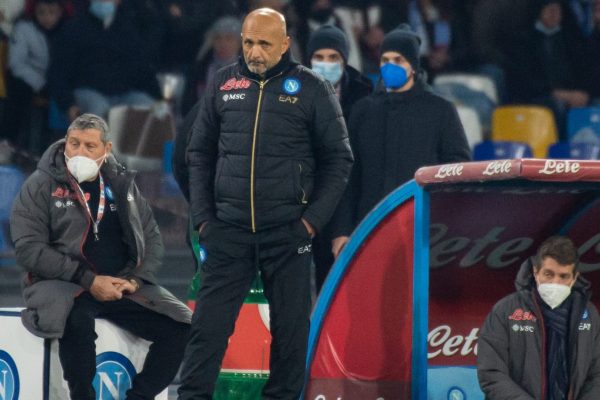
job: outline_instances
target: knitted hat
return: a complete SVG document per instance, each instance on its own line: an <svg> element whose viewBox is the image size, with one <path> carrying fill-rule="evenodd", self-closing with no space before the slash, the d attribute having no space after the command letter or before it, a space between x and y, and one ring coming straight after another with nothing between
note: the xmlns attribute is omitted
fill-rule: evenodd
<svg viewBox="0 0 600 400"><path fill-rule="evenodd" d="M340 53L345 62L347 62L349 49L348 41L344 32L340 29L332 25L324 25L312 33L307 45L307 54L309 59L311 59L314 53L318 50L326 48L333 49Z"/></svg>
<svg viewBox="0 0 600 400"><path fill-rule="evenodd" d="M406 24L400 24L399 26L385 35L381 48L380 55L388 51L394 51L400 53L411 65L414 70L418 70L420 67L419 52L419 47L421 43L421 40L417 34Z"/></svg>

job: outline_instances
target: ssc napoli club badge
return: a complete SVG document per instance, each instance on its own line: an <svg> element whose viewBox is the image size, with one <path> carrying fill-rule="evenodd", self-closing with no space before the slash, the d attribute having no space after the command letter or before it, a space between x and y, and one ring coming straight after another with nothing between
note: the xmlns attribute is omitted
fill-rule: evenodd
<svg viewBox="0 0 600 400"><path fill-rule="evenodd" d="M114 352L105 352L100 354L96 357L97 371L93 381L93 385L97 395L97 399L101 400L106 399L124 399L126 395L126 391L131 388L133 379L136 375L136 371L130 360L120 353Z"/></svg>
<svg viewBox="0 0 600 400"><path fill-rule="evenodd" d="M295 78L288 78L284 80L283 84L283 88L284 92L290 95L293 95L298 93L301 89L301 84L299 80Z"/></svg>
<svg viewBox="0 0 600 400"><path fill-rule="evenodd" d="M19 388L20 390L19 376L15 362L7 352L0 350L0 398L3 400L19 400Z"/></svg>

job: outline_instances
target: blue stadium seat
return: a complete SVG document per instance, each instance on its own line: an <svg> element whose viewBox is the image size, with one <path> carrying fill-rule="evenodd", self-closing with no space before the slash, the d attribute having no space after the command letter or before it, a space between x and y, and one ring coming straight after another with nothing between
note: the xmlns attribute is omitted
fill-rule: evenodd
<svg viewBox="0 0 600 400"><path fill-rule="evenodd" d="M24 174L18 169L12 166L0 165L0 182L2 186L2 190L0 190L0 266L14 264L14 253L9 233L9 221L10 213L13 201L20 189L25 179Z"/></svg>
<svg viewBox="0 0 600 400"><path fill-rule="evenodd" d="M527 143L510 141L492 141L488 140L477 144L474 148L473 153L473 160L476 161L503 159L530 158L532 157L532 149Z"/></svg>
<svg viewBox="0 0 600 400"><path fill-rule="evenodd" d="M557 159L569 159L592 160L596 160L600 159L600 146L592 143L581 143L559 142L548 147L548 158Z"/></svg>
<svg viewBox="0 0 600 400"><path fill-rule="evenodd" d="M567 132L568 140L572 142L582 143L585 142L600 145L600 107L587 107L585 108L573 108L569 110L567 122Z"/></svg>

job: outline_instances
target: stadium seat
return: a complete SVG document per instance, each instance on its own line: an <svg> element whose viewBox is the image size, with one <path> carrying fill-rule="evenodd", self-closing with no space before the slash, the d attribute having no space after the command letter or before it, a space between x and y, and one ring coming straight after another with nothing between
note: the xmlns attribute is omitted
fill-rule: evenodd
<svg viewBox="0 0 600 400"><path fill-rule="evenodd" d="M476 111L483 129L490 129L492 114L497 105L498 97L495 85L491 79L481 75L459 74L444 74L436 77L433 83L433 90L440 95L458 106L468 106Z"/></svg>
<svg viewBox="0 0 600 400"><path fill-rule="evenodd" d="M12 166L0 165L0 182L2 182L2 190L0 190L0 266L7 265L14 263L14 253L9 233L9 219L13 201L20 189L25 179L24 174L18 169Z"/></svg>
<svg viewBox="0 0 600 400"><path fill-rule="evenodd" d="M548 150L548 158L557 159L569 159L592 160L596 160L600 159L600 145L589 143L558 142L550 146Z"/></svg>
<svg viewBox="0 0 600 400"><path fill-rule="evenodd" d="M498 104L499 101L498 96L498 92L495 84L492 79L486 76L477 74L453 74L439 74L434 80L433 85L438 86L448 84L459 84L477 92L483 92L494 104Z"/></svg>
<svg viewBox="0 0 600 400"><path fill-rule="evenodd" d="M50 99L48 107L48 127L54 131L65 132L69 125L69 120L66 114L60 110L59 106L54 100Z"/></svg>
<svg viewBox="0 0 600 400"><path fill-rule="evenodd" d="M143 171L160 171L163 167L163 152L164 142L174 138L175 122L167 103L157 103L156 106L149 107L135 106L117 106L110 109L108 116L108 124L111 130L113 141L113 150L117 159L123 162L130 168Z"/></svg>
<svg viewBox="0 0 600 400"><path fill-rule="evenodd" d="M479 117L477 113L473 108L460 105L456 106L458 113L459 117L464 128L467 139L469 146L472 150L477 143L483 141L483 129Z"/></svg>
<svg viewBox="0 0 600 400"><path fill-rule="evenodd" d="M567 120L567 137L571 142L600 144L600 107L589 107L585 108L574 108L569 110Z"/></svg>
<svg viewBox="0 0 600 400"><path fill-rule="evenodd" d="M475 145L473 152L473 160L478 161L502 159L532 158L532 152L531 148L527 143L510 141L494 141L488 140Z"/></svg>
<svg viewBox="0 0 600 400"><path fill-rule="evenodd" d="M555 120L551 111L547 108L539 106L527 105L519 106L505 106L499 107L494 111L492 121L492 130L491 139L495 141L505 141L524 142L530 145L536 158L545 158L549 146L557 141L557 130Z"/></svg>

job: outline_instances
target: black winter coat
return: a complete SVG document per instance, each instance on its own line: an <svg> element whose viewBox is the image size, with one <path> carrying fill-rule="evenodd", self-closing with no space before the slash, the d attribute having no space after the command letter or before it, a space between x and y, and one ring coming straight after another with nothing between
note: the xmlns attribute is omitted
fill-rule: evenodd
<svg viewBox="0 0 600 400"><path fill-rule="evenodd" d="M546 337L541 306L542 300L537 293L531 260L527 260L521 267L515 282L517 292L505 297L496 304L483 325L478 342L478 376L480 385L487 399L496 400L510 399L537 400L545 400L547 395L546 352ZM590 283L580 275L570 293L573 300L570 317L568 352L569 359L570 381L569 400L587 400L600 399L600 319L597 309L590 301Z"/></svg>
<svg viewBox="0 0 600 400"><path fill-rule="evenodd" d="M333 228L333 237L349 235L358 223L376 204L397 187L412 179L417 169L423 166L454 162L470 161L470 152L462 125L455 108L451 103L426 89L426 84L418 81L410 91L399 93L389 93L379 90L355 103L349 122L351 146L355 157L355 161L349 184L332 222Z"/></svg>
<svg viewBox="0 0 600 400"><path fill-rule="evenodd" d="M248 70L243 60L218 71L202 100L201 110L194 125L188 149L191 214L194 226L215 218L254 231L258 231L304 218L318 231L328 222L345 188L353 161L341 108L331 85L310 70L290 60L287 52L280 62L268 71L264 79Z"/></svg>

